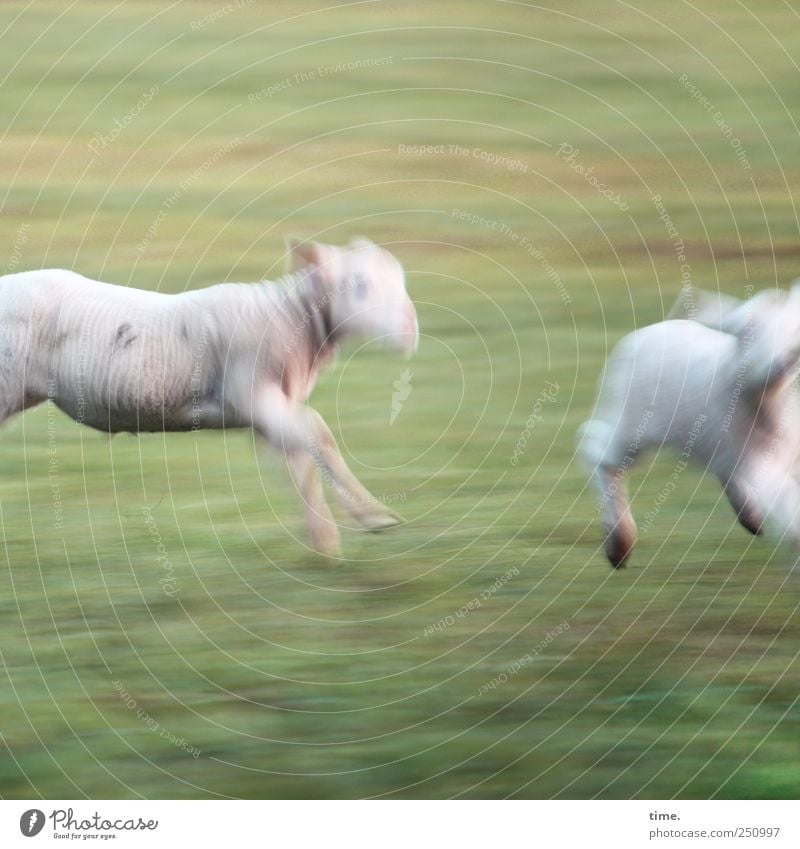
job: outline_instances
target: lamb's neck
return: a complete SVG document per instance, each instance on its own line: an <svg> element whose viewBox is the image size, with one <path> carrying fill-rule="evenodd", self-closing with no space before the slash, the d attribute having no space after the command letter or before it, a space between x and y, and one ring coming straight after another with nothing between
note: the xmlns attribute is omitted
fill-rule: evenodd
<svg viewBox="0 0 800 849"><path fill-rule="evenodd" d="M281 277L277 283L280 304L288 319L288 331L295 344L302 338L313 363L330 356L342 340L342 333L335 323L333 315L333 300L336 292L318 277L318 273L312 268L290 273Z"/></svg>

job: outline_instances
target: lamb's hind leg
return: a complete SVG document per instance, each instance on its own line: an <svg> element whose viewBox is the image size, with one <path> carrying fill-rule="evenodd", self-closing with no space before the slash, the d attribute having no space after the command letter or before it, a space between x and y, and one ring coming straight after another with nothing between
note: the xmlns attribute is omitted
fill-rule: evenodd
<svg viewBox="0 0 800 849"><path fill-rule="evenodd" d="M601 494L601 512L605 538L605 553L612 566L619 568L623 567L631 553L636 541L636 526L631 513L628 500L627 483L624 478L624 471L618 468L598 467L596 474L597 484Z"/></svg>
<svg viewBox="0 0 800 849"><path fill-rule="evenodd" d="M47 395L21 387L4 385L0 379L0 392L2 396L0 403L0 425L13 416L30 408L37 406L47 399Z"/></svg>
<svg viewBox="0 0 800 849"><path fill-rule="evenodd" d="M625 479L624 452L615 450L616 435L613 427L602 420L592 420L583 426L580 446L584 459L591 471L600 500L598 506L605 535L605 553L614 568L623 568L636 542L636 526L629 507L627 484ZM627 465L631 465L634 459L632 454Z"/></svg>

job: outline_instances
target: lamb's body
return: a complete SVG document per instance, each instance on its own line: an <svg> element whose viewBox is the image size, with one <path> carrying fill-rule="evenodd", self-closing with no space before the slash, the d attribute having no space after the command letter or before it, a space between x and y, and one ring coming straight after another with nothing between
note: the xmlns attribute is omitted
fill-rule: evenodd
<svg viewBox="0 0 800 849"><path fill-rule="evenodd" d="M736 333L717 330L692 321L675 320L658 323L630 334L617 345L607 364L592 419L582 426L581 451L595 476L606 535L606 552L614 566L623 565L635 541L635 525L628 506L625 474L642 451L668 446L717 476L743 525L756 534L767 516L782 533L797 538L796 521L800 498L792 475L800 446L800 411L792 381L797 368L800 312L794 298L772 305L769 297L742 307L747 321L737 316Z"/></svg>
<svg viewBox="0 0 800 849"><path fill-rule="evenodd" d="M0 420L48 399L79 422L104 431L184 431L205 428L252 427L283 452L308 507L312 542L319 549L335 555L338 548L338 533L324 499L316 467L320 467L349 511L367 528L395 525L396 519L365 490L347 468L328 429L316 413L304 405L323 366L347 336L384 338L407 352L415 347L418 333L414 308L405 290L402 268L390 254L361 239L348 250L323 245L295 246L293 254L303 267L277 283L223 284L180 294L163 294L98 282L64 270L32 271L0 277Z"/></svg>
<svg viewBox="0 0 800 849"><path fill-rule="evenodd" d="M0 384L5 415L49 398L75 420L105 431L152 431L251 426L252 388L272 378L285 382L302 375L292 393L298 401L306 401L318 372L333 349L333 338L314 336L320 313L303 318L314 298L312 278L288 277L280 284L223 284L196 291L171 295L118 286L91 280L69 271L49 270L19 273L0 278L0 324L3 334L0 362ZM304 333L292 330L305 320ZM17 352L26 352L22 369Z"/></svg>
<svg viewBox="0 0 800 849"><path fill-rule="evenodd" d="M618 344L608 361L593 420L587 424L587 434L599 419L601 424L592 443L592 460L603 465L618 465L629 455L667 445L683 452L691 441L688 454L725 480L772 443L777 421L791 417L796 411L796 403L791 393L773 390L771 399L748 397L747 374L737 355L738 338L689 321L671 321L649 326L626 337ZM773 446L780 459L788 463L796 451L795 440L786 439ZM637 428L642 432L638 439L631 438Z"/></svg>

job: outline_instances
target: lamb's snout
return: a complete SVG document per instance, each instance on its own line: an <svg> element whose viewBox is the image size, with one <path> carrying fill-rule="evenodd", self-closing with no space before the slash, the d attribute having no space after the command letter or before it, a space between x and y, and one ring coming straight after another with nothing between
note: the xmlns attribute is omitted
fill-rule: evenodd
<svg viewBox="0 0 800 849"><path fill-rule="evenodd" d="M388 341L400 353L406 358L410 358L417 350L419 339L419 326L415 307L410 300L402 307L398 330L392 333Z"/></svg>

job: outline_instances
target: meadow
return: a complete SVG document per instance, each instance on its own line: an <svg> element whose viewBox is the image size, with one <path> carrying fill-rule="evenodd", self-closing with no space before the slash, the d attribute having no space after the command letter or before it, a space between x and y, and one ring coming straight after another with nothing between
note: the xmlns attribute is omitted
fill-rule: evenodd
<svg viewBox="0 0 800 849"><path fill-rule="evenodd" d="M625 332L663 318L685 282L742 296L798 276L798 50L798 18L787 4L568 2L551 9L515 2L232 3L3 3L0 13L2 136L0 143L0 272L59 266L123 285L177 292L221 282L275 279L285 272L287 235L338 243L362 233L392 250L404 264L422 328L419 352L408 364L369 346L344 349L311 397L359 478L408 521L380 536L343 530L344 561L333 566L307 550L298 498L279 459L244 431L107 437L44 405L6 423L0 437L0 795L6 798L452 798L792 798L798 793L800 587L789 550L742 531L714 480L690 466L664 497L677 458L650 457L631 475L634 513L644 527L629 568L613 572L603 556L594 495L575 456L575 430L588 415L604 358ZM393 418L396 381L409 389Z"/></svg>

